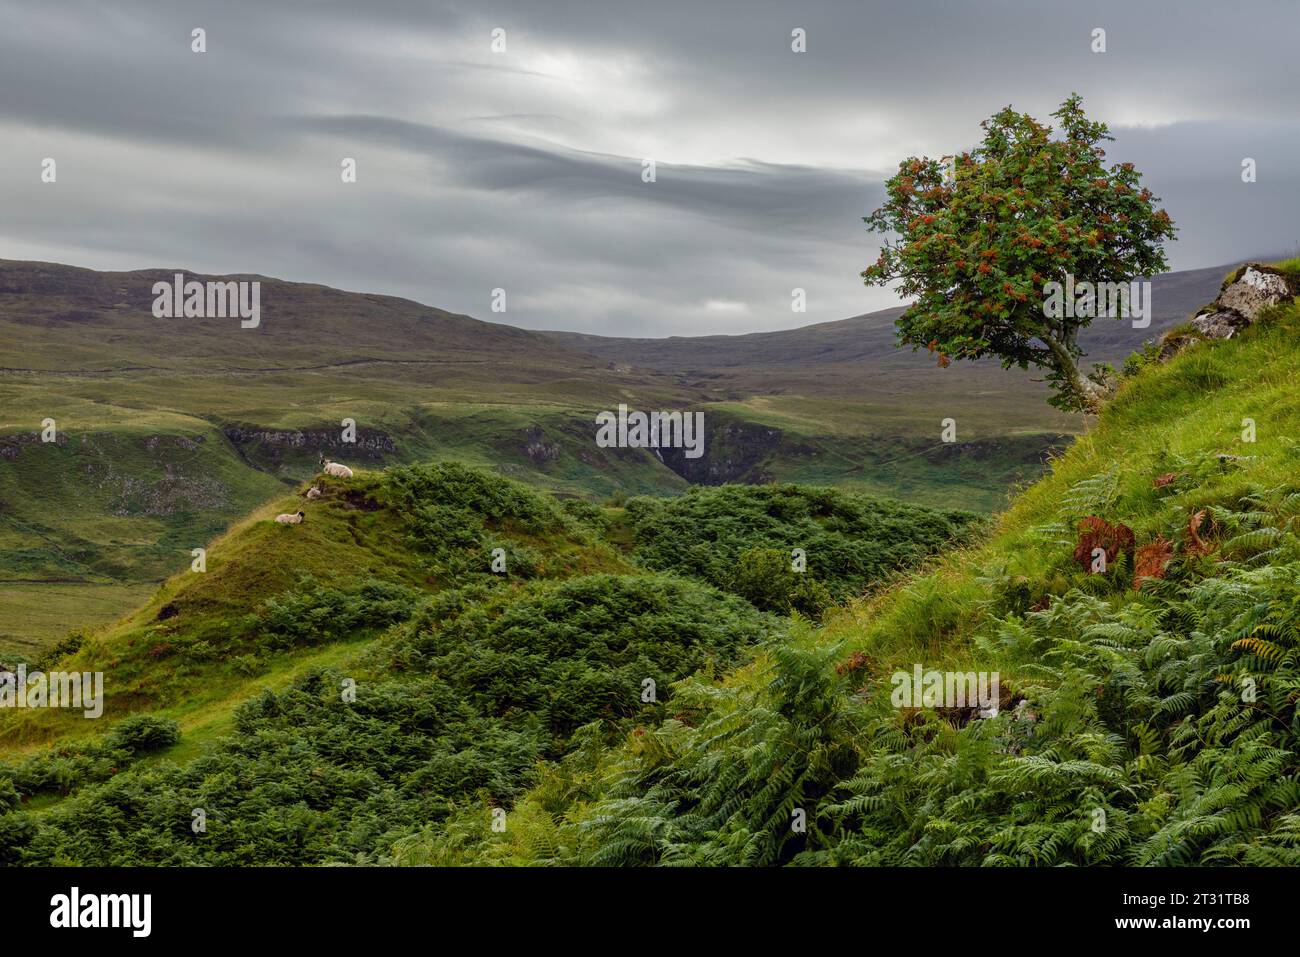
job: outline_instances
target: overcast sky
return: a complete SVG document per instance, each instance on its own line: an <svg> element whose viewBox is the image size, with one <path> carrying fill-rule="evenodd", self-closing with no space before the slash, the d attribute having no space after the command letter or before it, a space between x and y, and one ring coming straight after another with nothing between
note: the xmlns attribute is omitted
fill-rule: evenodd
<svg viewBox="0 0 1300 957"><path fill-rule="evenodd" d="M523 326L629 336L776 330L893 306L889 291L863 287L858 274L878 248L860 221L881 199L880 183L904 156L948 154L974 145L981 120L1008 103L1044 119L1073 90L1116 136L1109 158L1135 161L1181 230L1169 256L1176 270L1295 250L1300 243L1300 113L1295 104L1300 5L1294 2L935 2L649 0L418 2L414 0L0 0L0 257L54 261L103 269L166 267L210 273L242 272L405 296L442 308ZM341 183L342 158L357 159L358 182ZM39 181L44 157L57 160L57 183ZM807 313L791 312L792 288L807 290ZM496 287L506 289L507 314L489 311ZM1241 162L1256 159L1258 182L1242 183ZM1093 28L1106 29L1106 53L1091 52ZM207 53L190 51L195 27L206 30ZM807 52L791 52L793 29L806 30ZM642 183L643 159L656 162L657 183ZM505 53L491 51L493 29L505 30Z"/></svg>

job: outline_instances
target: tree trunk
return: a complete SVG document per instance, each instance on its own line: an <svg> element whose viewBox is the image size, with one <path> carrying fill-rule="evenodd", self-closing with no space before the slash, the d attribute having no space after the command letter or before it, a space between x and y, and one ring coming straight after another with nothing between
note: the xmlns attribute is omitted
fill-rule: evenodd
<svg viewBox="0 0 1300 957"><path fill-rule="evenodd" d="M1087 378L1082 374L1069 349L1065 344L1051 337L1040 336L1052 354L1057 371L1062 375L1084 411L1095 415L1100 411L1101 403L1105 393L1102 387Z"/></svg>

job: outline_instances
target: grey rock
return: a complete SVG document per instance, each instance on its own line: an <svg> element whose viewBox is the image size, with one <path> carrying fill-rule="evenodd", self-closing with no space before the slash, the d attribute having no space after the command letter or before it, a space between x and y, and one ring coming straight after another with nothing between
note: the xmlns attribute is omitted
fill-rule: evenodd
<svg viewBox="0 0 1300 957"><path fill-rule="evenodd" d="M561 451L560 447L548 437L543 429L538 426L534 426L524 430L525 442L523 449L526 455L535 463L542 463L556 460L560 457Z"/></svg>
<svg viewBox="0 0 1300 957"><path fill-rule="evenodd" d="M1158 353L1156 359L1159 363L1167 362L1195 343L1201 341L1198 337L1190 334L1183 334L1171 335L1167 333L1160 341Z"/></svg>
<svg viewBox="0 0 1300 957"><path fill-rule="evenodd" d="M1191 320L1191 325L1206 338L1213 339L1229 339L1239 330L1249 323L1248 319L1233 310L1224 309L1199 314Z"/></svg>
<svg viewBox="0 0 1300 957"><path fill-rule="evenodd" d="M1265 270L1254 264L1247 264L1237 280L1228 285L1219 296L1218 305L1223 309L1235 311L1250 321L1254 321L1263 309L1288 301L1294 296L1294 290L1287 278L1277 273Z"/></svg>

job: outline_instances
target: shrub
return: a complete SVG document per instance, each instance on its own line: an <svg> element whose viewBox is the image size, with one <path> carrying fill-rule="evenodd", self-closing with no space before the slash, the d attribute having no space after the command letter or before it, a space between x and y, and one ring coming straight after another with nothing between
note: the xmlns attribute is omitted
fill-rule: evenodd
<svg viewBox="0 0 1300 957"><path fill-rule="evenodd" d="M357 629L384 627L410 617L424 599L418 591L372 577L348 589L323 584L310 575L300 577L297 589L267 600L256 616L255 627L261 632L268 647L279 648L311 645L352 635Z"/></svg>
<svg viewBox="0 0 1300 957"><path fill-rule="evenodd" d="M210 642L201 639L183 646L184 657L193 662L200 663L215 660L220 653Z"/></svg>
<svg viewBox="0 0 1300 957"><path fill-rule="evenodd" d="M232 658L231 663L232 670L238 675L245 677L254 677L265 669L264 663L256 655L240 655Z"/></svg>
<svg viewBox="0 0 1300 957"><path fill-rule="evenodd" d="M340 673L313 668L282 691L265 691L236 710L234 732L182 766L166 763L130 764L131 755L175 742L176 723L149 717L124 719L108 735L116 750L50 752L15 770L31 779L38 775L69 797L39 816L20 811L0 816L0 860L95 865L244 865L358 863L383 855L418 828L437 827L459 808L507 805L543 772L543 759L565 756L577 737L609 744L638 724L660 722L675 699L674 682L696 672L722 672L744 659L749 645L776 633L777 623L747 604L699 584L666 576L593 576L564 582L534 582L510 589L476 583L438 596L381 639L371 655L377 670L358 675L358 694L352 703L340 699ZM210 828L203 841L194 841L177 809L207 808ZM649 676L657 682L657 702L641 702L641 682Z"/></svg>
<svg viewBox="0 0 1300 957"><path fill-rule="evenodd" d="M131 754L140 754L164 749L177 743L181 737L180 726L176 721L149 715L137 715L126 718L114 725L107 738L107 744L111 747L121 749Z"/></svg>
<svg viewBox="0 0 1300 957"><path fill-rule="evenodd" d="M17 807L21 801L21 797L13 782L12 777L0 776L0 816Z"/></svg>
<svg viewBox="0 0 1300 957"><path fill-rule="evenodd" d="M37 659L31 670L48 671L65 658L75 653L82 648L88 638L84 631L73 631L50 647L41 655Z"/></svg>
<svg viewBox="0 0 1300 957"><path fill-rule="evenodd" d="M969 539L981 527L979 518L971 513L931 509L828 488L789 485L696 487L673 499L640 497L629 500L628 513L635 543L634 558L646 567L694 577L725 590L755 598L757 607L788 610L793 604L808 612L862 593L900 568L908 567L948 544ZM765 572L744 569L742 556L756 549L778 553L763 559ZM807 569L795 574L789 569L794 548L805 550Z"/></svg>
<svg viewBox="0 0 1300 957"><path fill-rule="evenodd" d="M655 680L658 706L670 697L670 683L704 668L721 672L736 664L743 649L769 635L773 627L746 605L697 584L665 576L594 575L557 583L538 583L517 594L497 596L486 602L464 605L434 625L405 639L428 667L463 690L465 700L486 715L513 715L539 721L552 737L547 752L560 748L575 729L597 719L614 720L655 714L640 698L645 679Z"/></svg>
<svg viewBox="0 0 1300 957"><path fill-rule="evenodd" d="M741 554L730 584L730 590L749 601L760 609L785 614L791 610L791 595L795 587L796 573L791 571L789 558L782 552L767 548L752 548Z"/></svg>
<svg viewBox="0 0 1300 957"><path fill-rule="evenodd" d="M608 523L605 514L599 506L583 499L566 498L559 501L564 512L588 528L600 531L605 529Z"/></svg>
<svg viewBox="0 0 1300 957"><path fill-rule="evenodd" d="M472 538L483 528L512 526L531 535L563 529L567 524L564 514L553 500L520 483L486 471L455 463L436 463L396 467L386 473L385 484L396 506L407 518L413 539L424 547L437 550L446 533L461 545L473 544Z"/></svg>

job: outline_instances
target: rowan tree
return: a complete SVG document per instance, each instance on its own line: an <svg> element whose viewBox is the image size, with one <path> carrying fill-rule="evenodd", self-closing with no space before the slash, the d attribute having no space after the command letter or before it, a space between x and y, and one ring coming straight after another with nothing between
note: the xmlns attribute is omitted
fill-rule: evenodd
<svg viewBox="0 0 1300 957"><path fill-rule="evenodd" d="M1095 411L1105 393L1102 370L1086 376L1080 368L1079 330L1091 323L1089 316L1047 315L1044 286L1067 278L1095 283L1124 282L1168 269L1162 245L1175 234L1172 221L1131 163L1105 165L1102 142L1113 139L1106 125L1086 118L1078 94L1073 94L1052 115L1059 122L1056 129L1008 106L981 124L986 134L978 147L945 160L909 157L886 183L887 202L865 219L870 230L887 234L877 262L861 273L868 286L897 282L900 293L915 300L897 321L899 344L930 350L944 367L952 360L998 356L1004 367L1043 368L1054 392L1049 402L1064 409Z"/></svg>

